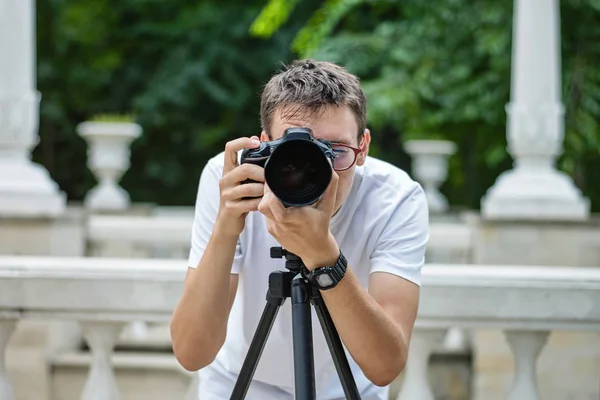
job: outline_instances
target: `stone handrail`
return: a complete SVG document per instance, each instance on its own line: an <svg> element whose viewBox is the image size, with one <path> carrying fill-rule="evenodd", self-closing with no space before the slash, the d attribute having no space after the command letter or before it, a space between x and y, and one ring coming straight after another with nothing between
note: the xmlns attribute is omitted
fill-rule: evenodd
<svg viewBox="0 0 600 400"><path fill-rule="evenodd" d="M115 257L154 258L156 254L160 258L181 258L187 256L193 220L193 210L188 212L176 214L152 215L90 215L88 222L88 240L91 256ZM460 222L431 221L430 226L428 246L428 257L432 262L451 263L464 263L469 262L472 245L472 232L468 224Z"/></svg>
<svg viewBox="0 0 600 400"><path fill-rule="evenodd" d="M455 326L470 327L491 327L505 331L516 361L517 367L514 386L509 399L538 399L534 370L535 361L551 330L600 330L600 268L588 268L512 266L444 265L429 264L425 267L419 313L403 384L398 399L433 399L427 380L428 358L436 342L442 338L447 329ZM90 369L81 399L120 399L110 360L114 344L122 328L132 320L167 322L180 294L186 267L185 260L89 258L25 257L0 257L0 399L14 400L4 364L3 356L6 343L19 318L60 318L78 321L93 355Z"/></svg>
<svg viewBox="0 0 600 400"><path fill-rule="evenodd" d="M87 237L89 256L96 257L161 258L185 258L189 251L193 216L185 215L91 215L88 220Z"/></svg>

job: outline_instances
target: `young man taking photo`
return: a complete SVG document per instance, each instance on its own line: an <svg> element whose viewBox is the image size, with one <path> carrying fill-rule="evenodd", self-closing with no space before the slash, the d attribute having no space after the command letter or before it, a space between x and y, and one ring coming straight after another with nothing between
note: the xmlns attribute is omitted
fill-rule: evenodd
<svg viewBox="0 0 600 400"><path fill-rule="evenodd" d="M229 399L265 306L269 273L284 269L285 260L270 258L270 247L280 246L300 257L309 271L338 264L345 271L331 288L319 289L344 346L350 367L362 399L388 400L388 386L404 369L418 307L421 273L428 236L428 208L423 189L402 170L368 155L371 137L366 125L366 100L358 78L333 63L299 60L271 78L262 92L260 116L263 132L258 136L238 138L227 143L224 152L209 160L201 175L196 203L188 270L182 295L172 317L171 332L175 356L184 368L200 373L199 400L222 400ZM314 206L284 207L266 184L263 167L239 162L241 150L259 147L259 141L277 140L290 127L310 128L315 138L331 142L337 155L333 162L333 176L327 190ZM246 396L248 400L290 400L294 398L294 369L291 308L287 300L277 315ZM344 400L344 393L320 325L312 308L316 398L320 400ZM241 184L249 178L256 182Z"/></svg>

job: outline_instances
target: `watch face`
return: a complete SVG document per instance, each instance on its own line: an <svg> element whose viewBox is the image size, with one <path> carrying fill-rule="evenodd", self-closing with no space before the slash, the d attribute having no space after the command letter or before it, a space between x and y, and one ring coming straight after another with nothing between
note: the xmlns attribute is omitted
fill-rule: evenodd
<svg viewBox="0 0 600 400"><path fill-rule="evenodd" d="M325 274L321 274L316 277L317 283L318 281L319 286L323 287L327 287L332 285L333 284L333 280L332 279L329 275Z"/></svg>

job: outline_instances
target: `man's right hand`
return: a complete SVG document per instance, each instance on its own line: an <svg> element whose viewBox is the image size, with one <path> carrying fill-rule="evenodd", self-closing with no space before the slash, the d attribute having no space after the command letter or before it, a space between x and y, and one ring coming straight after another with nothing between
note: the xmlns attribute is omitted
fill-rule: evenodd
<svg viewBox="0 0 600 400"><path fill-rule="evenodd" d="M239 236L244 228L246 215L251 211L256 211L264 192L264 168L253 164L238 164L238 152L246 148L250 149L258 147L260 142L257 136L250 137L243 137L228 142L225 147L223 174L219 182L220 190L220 205L216 223L222 233L233 236ZM257 183L240 184L247 179L251 179Z"/></svg>

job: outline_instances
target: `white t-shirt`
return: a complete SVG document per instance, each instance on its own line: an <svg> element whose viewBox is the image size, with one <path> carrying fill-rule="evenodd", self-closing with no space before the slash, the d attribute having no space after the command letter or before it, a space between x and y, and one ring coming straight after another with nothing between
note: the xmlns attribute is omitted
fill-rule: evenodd
<svg viewBox="0 0 600 400"><path fill-rule="evenodd" d="M362 284L367 287L369 275L374 272L384 272L396 275L420 285L421 273L428 236L428 207L422 187L398 167L368 156L363 166L356 167L353 185L348 198L331 222L331 230L352 269ZM229 399L265 305L269 274L276 270L285 270L285 259L270 259L270 247L279 245L267 231L264 216L258 212L248 214L244 230L240 236L232 272L240 275L238 289L229 319L226 340L213 363L200 371L199 400ZM291 400L294 396L294 369L291 308L288 298L279 311L259 362L247 395L246 400ZM198 265L210 236L219 205L219 182L223 167L223 152L208 161L201 175L195 211L189 265L194 268ZM316 388L318 400L345 399L344 394L315 310L311 305ZM388 389L377 386L368 381L346 349L346 354L362 399L387 400Z"/></svg>

